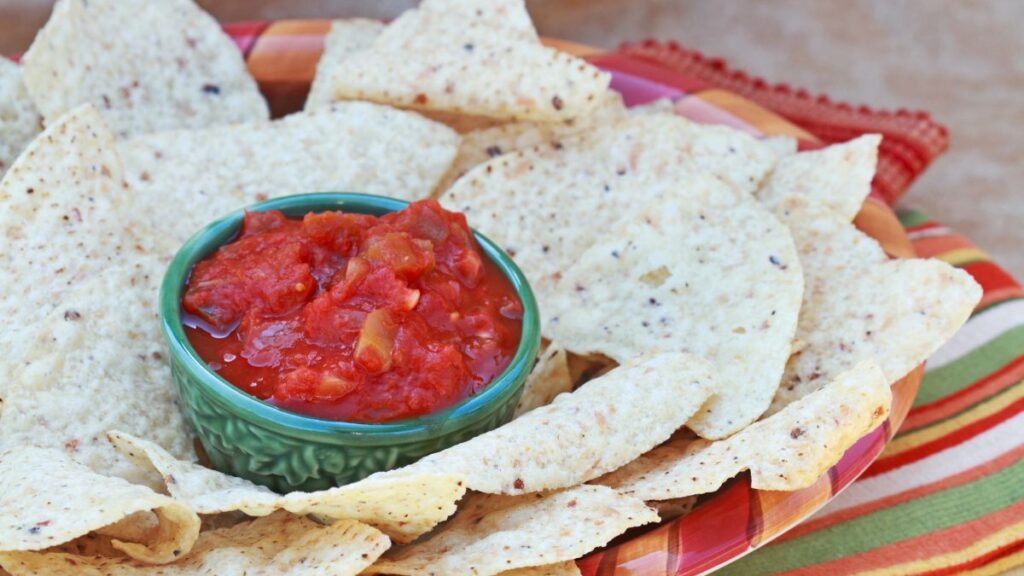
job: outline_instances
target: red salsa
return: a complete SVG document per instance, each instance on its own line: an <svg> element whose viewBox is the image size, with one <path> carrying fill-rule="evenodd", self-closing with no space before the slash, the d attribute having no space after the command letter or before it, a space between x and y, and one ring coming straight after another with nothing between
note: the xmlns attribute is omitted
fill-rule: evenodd
<svg viewBox="0 0 1024 576"><path fill-rule="evenodd" d="M437 412L479 391L506 368L517 348L521 332L522 306L511 284L477 246L462 214L448 212L429 199L380 217L342 212L308 213L303 219L290 219L276 211L246 213L239 237L194 266L182 302L188 339L208 365L239 389L291 411L329 419L362 422L382 422Z"/></svg>

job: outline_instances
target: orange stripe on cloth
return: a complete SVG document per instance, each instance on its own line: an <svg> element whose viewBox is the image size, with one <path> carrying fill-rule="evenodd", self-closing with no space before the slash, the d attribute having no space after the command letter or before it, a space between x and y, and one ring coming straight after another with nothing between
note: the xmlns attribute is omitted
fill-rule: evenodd
<svg viewBox="0 0 1024 576"><path fill-rule="evenodd" d="M1024 501L1019 501L1003 509L962 524L924 534L861 553L791 571L785 572L786 576L820 576L824 574L865 575L878 576L884 575L903 576L921 573L947 566L960 564L1024 537Z"/></svg>
<svg viewBox="0 0 1024 576"><path fill-rule="evenodd" d="M1009 364L1002 367L997 371L981 379L967 387L955 393L928 404L912 409L902 426L901 433L906 434L952 416L984 400L993 396L1016 383L1024 378L1024 354Z"/></svg>
<svg viewBox="0 0 1024 576"><path fill-rule="evenodd" d="M717 89L701 90L698 95L704 101L730 113L756 128L763 134L789 136L802 140L816 142L818 138L777 114L735 93Z"/></svg>
<svg viewBox="0 0 1024 576"><path fill-rule="evenodd" d="M1024 551L1024 540L1018 539L998 548L993 549L983 554L958 564L941 569L929 571L918 576L948 576L961 575L965 572L974 568L986 566L998 559L1013 555L1018 552Z"/></svg>
<svg viewBox="0 0 1024 576"><path fill-rule="evenodd" d="M955 234L949 234L915 239L913 242L916 253L920 258L940 257L944 254L966 249L974 249L973 244L962 236Z"/></svg>
<svg viewBox="0 0 1024 576"><path fill-rule="evenodd" d="M970 483L980 478L999 471L1024 457L1024 445L1004 453L981 465L969 469L936 482L911 489L904 492L849 508L844 509L836 513L810 519L779 538L779 542L802 537L813 532L863 516L882 509L926 496L939 491Z"/></svg>
<svg viewBox="0 0 1024 576"><path fill-rule="evenodd" d="M864 202L853 223L863 232L876 239L890 257L910 258L915 257L915 249L904 232L894 212L881 200L870 197Z"/></svg>

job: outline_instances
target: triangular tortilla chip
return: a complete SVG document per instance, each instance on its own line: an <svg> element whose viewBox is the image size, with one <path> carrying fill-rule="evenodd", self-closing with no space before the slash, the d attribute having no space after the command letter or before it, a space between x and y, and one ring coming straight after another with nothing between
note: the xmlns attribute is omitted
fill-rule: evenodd
<svg viewBox="0 0 1024 576"><path fill-rule="evenodd" d="M559 394L573 391L573 382L569 369L566 350L556 345L550 345L547 349L542 353L526 381L523 393L515 409L514 416L518 417L536 408L550 404Z"/></svg>
<svg viewBox="0 0 1024 576"><path fill-rule="evenodd" d="M616 229L616 222L631 212L654 206L664 197L676 197L683 194L697 202L720 197L725 204L732 198L731 190L722 181L735 185L746 182L745 190L753 191L775 163L775 154L747 134L723 127L700 126L680 117L649 115L626 119L559 142L499 156L469 171L439 199L447 208L465 213L472 225L507 250L528 276L542 310L546 310L552 284L587 248ZM716 179L692 176L697 170L710 172Z"/></svg>
<svg viewBox="0 0 1024 576"><path fill-rule="evenodd" d="M657 514L638 500L620 495L608 488L599 486L579 486L562 492L519 496L469 495L454 518L441 529L423 541L393 550L369 569L368 573L420 576L466 574L486 576L517 568L536 566L575 559L606 543L629 528L657 521Z"/></svg>
<svg viewBox="0 0 1024 576"><path fill-rule="evenodd" d="M334 69L332 80L333 95L338 98L367 100L403 107L454 112L513 120L561 121L584 115L596 105L599 97L608 87L610 75L576 57L542 46L530 22L523 0L424 0L417 9L406 12L388 26L368 49L352 54Z"/></svg>
<svg viewBox="0 0 1024 576"><path fill-rule="evenodd" d="M189 555L180 561L157 568L122 559L80 556L63 553L0 553L0 564L15 576L34 576L42 574L67 574L71 565L76 576L262 576L355 576L377 559L389 546L387 537L371 527L352 521L342 521L326 526L282 511L273 515L240 524L230 528L203 532Z"/></svg>
<svg viewBox="0 0 1024 576"><path fill-rule="evenodd" d="M189 0L60 0L23 59L26 87L49 125L67 111L87 102L94 104L119 138L158 131L266 119L269 112L253 78L248 74L241 53L215 20Z"/></svg>
<svg viewBox="0 0 1024 576"><path fill-rule="evenodd" d="M863 360L875 358L890 383L896 381L925 360L954 334L967 319L981 296L981 289L968 273L935 259L888 260L878 243L858 230L848 221L825 206L797 198L791 198L777 209L778 217L791 228L805 273L804 299L796 336L804 346L790 361L771 408L771 413L813 391Z"/></svg>
<svg viewBox="0 0 1024 576"><path fill-rule="evenodd" d="M100 472L140 482L157 480L113 452L101 435L116 427L146 434L181 458L193 458L190 436L175 402L158 325L156 290L165 265L150 256L144 230L132 220L137 216L129 190L125 188L112 136L93 107L86 105L63 117L34 141L0 184L0 232L8 241L0 257L0 314L5 326L0 332L0 374L0 393L5 405L0 424L0 448L29 445L63 449L76 460Z"/></svg>
<svg viewBox="0 0 1024 576"><path fill-rule="evenodd" d="M460 478L449 474L427 474L391 478L373 477L348 485L311 493L293 492L283 496L243 479L231 476L188 462L178 460L153 443L118 432L111 432L108 437L118 450L155 468L163 476L169 492L176 498L187 503L200 514L210 514L237 510L253 516L263 516L282 509L298 514L313 514L330 520L347 519L358 520L377 527L399 542L411 541L450 516L466 489Z"/></svg>
<svg viewBox="0 0 1024 576"><path fill-rule="evenodd" d="M341 62L353 54L369 48L384 29L386 25L381 21L362 18L333 20L329 33L324 37L324 50L318 63L304 109L309 111L325 107L335 100L331 91L331 75Z"/></svg>
<svg viewBox="0 0 1024 576"><path fill-rule="evenodd" d="M756 196L773 210L789 197L796 196L822 203L842 218L852 222L871 189L871 181L874 176L881 136L877 134L868 134L842 144L832 145L819 150L798 153L781 158L774 170Z"/></svg>
<svg viewBox="0 0 1024 576"><path fill-rule="evenodd" d="M724 440L711 442L704 440L684 441L660 447L627 466L597 481L628 495L647 500L660 500L714 492L727 480L746 470L750 470L753 488L763 490L795 490L809 486L837 462L856 441L883 422L889 413L891 394L886 378L875 363L867 361L842 374L823 388L791 404L777 414L760 421Z"/></svg>
<svg viewBox="0 0 1024 576"><path fill-rule="evenodd" d="M451 473L465 477L469 489L496 494L518 494L563 488L576 485L622 466L665 440L703 405L715 387L711 367L698 357L681 354L666 354L639 358L587 383L572 393L559 395L550 405L537 408L496 429L426 457L411 465L386 473L382 476L430 473Z"/></svg>
<svg viewBox="0 0 1024 576"><path fill-rule="evenodd" d="M138 512L152 512L159 520L141 541L112 540L112 546L132 557L148 563L166 563L180 558L191 548L199 533L200 521L197 515L185 505L142 486L130 484L122 479L100 475L73 461L60 451L40 448L16 448L0 453L0 511L0 552L41 550L70 541L78 537L110 526ZM120 535L133 532L128 526L120 526Z"/></svg>
<svg viewBox="0 0 1024 576"><path fill-rule="evenodd" d="M166 237L178 245L209 222L252 203L272 197L311 192L360 192L413 200L427 197L451 164L460 140L450 129L414 114L368 103L339 103L317 112L296 114L271 123L254 123L202 130L166 132L133 139L119 145L125 163L127 180L135 194L139 210L149 216L154 233Z"/></svg>
<svg viewBox="0 0 1024 576"><path fill-rule="evenodd" d="M802 296L803 277L789 231L754 199L746 194L702 197L691 194L690 186L696 189L697 175L692 175L674 197L666 197L653 208L618 222L609 238L592 246L563 272L547 302L544 334L577 353L602 353L620 362L648 350L693 353L714 364L718 383L716 394L687 425L704 438L724 438L753 422L769 407L789 358Z"/></svg>
<svg viewBox="0 0 1024 576"><path fill-rule="evenodd" d="M21 152L42 129L42 120L24 85L21 69L18 65L0 56L0 179L3 176Z"/></svg>

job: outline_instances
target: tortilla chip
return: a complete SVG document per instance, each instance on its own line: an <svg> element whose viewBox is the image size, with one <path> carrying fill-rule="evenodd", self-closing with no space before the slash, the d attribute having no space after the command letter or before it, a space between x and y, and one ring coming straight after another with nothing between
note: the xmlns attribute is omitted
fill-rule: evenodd
<svg viewBox="0 0 1024 576"><path fill-rule="evenodd" d="M351 55L336 67L331 78L334 96L341 99L362 99L401 107L454 112L512 120L561 121L584 115L592 109L609 84L610 75L576 57L541 45L531 24L523 0L423 0L418 8L404 13L384 30L370 48Z"/></svg>
<svg viewBox="0 0 1024 576"><path fill-rule="evenodd" d="M819 150L801 152L781 159L757 195L770 209L775 209L787 198L793 196L806 198L823 204L845 220L852 221L871 190L871 181L874 177L881 134L868 134L842 144L832 145Z"/></svg>
<svg viewBox="0 0 1024 576"><path fill-rule="evenodd" d="M405 575L470 574L486 576L517 568L537 566L575 559L606 543L629 528L657 521L657 515L640 501L620 495L604 486L579 486L565 491L521 496L469 495L454 518L440 530L425 540L397 549L387 554L369 569L368 573Z"/></svg>
<svg viewBox="0 0 1024 576"><path fill-rule="evenodd" d="M382 21L360 18L333 20L329 31L324 40L324 50L319 61L304 108L307 111L325 107L335 100L331 91L331 74L347 57L369 48L386 26Z"/></svg>
<svg viewBox="0 0 1024 576"><path fill-rule="evenodd" d="M620 467L665 440L704 404L714 387L711 367L698 357L681 354L665 354L638 358L583 386L570 394L559 395L552 404L535 409L496 429L426 457L404 468L388 472L383 476L425 473L450 473L464 477L470 489L495 494L519 494L573 486Z"/></svg>
<svg viewBox="0 0 1024 576"><path fill-rule="evenodd" d="M499 576L580 576L581 572L574 561L567 561L558 563L541 566L532 567L517 569L499 573Z"/></svg>
<svg viewBox="0 0 1024 576"><path fill-rule="evenodd" d="M727 480L745 470L750 470L753 488L761 490L797 490L811 485L843 456L845 451L864 435L882 423L889 413L891 394L886 377L874 362L865 361L839 376L823 388L791 404L777 414L755 423L725 440L716 441L696 440L685 446L673 445L661 447L642 457L628 468L599 480L622 493L647 500L660 500L714 492Z"/></svg>
<svg viewBox="0 0 1024 576"><path fill-rule="evenodd" d="M21 152L42 129L42 120L24 85L20 66L0 56L0 179L3 176Z"/></svg>
<svg viewBox="0 0 1024 576"><path fill-rule="evenodd" d="M96 471L138 482L158 484L158 479L116 454L102 437L111 427L147 434L180 458L193 458L190 434L177 407L164 355L155 299L165 264L142 253L149 250L141 230L131 221L134 216L130 193L121 183L120 163L113 149L113 138L91 106L84 106L60 120L34 142L0 185L0 231L8 240L7 250L0 254L0 278L5 296L0 305L6 326L0 333L0 370L5 376L0 385L4 408L0 424L0 448L35 446L57 448Z"/></svg>
<svg viewBox="0 0 1024 576"><path fill-rule="evenodd" d="M159 131L267 119L268 109L253 78L248 74L241 53L215 20L189 0L60 0L23 59L25 84L48 125L67 112L84 103L93 103L119 138Z"/></svg>
<svg viewBox="0 0 1024 576"><path fill-rule="evenodd" d="M875 358L890 383L899 379L925 360L954 334L967 319L981 297L981 289L968 273L934 259L889 260L878 243L858 230L846 219L823 205L797 198L788 200L776 212L792 231L805 273L804 300L796 336L805 346L790 360L770 412L777 411L787 404L812 392L863 360Z"/></svg>
<svg viewBox="0 0 1024 576"><path fill-rule="evenodd" d="M133 139L120 145L129 184L137 196L138 209L149 216L153 231L180 244L209 222L241 207L268 198L307 192L361 192L413 200L427 197L451 164L460 138L449 129L415 114L367 103L339 103L317 112L292 115L278 121L192 131L167 132Z"/></svg>
<svg viewBox="0 0 1024 576"><path fill-rule="evenodd" d="M646 115L671 115L675 114L674 102L668 98L664 97L646 103L630 107L628 113L633 116Z"/></svg>
<svg viewBox="0 0 1024 576"><path fill-rule="evenodd" d="M38 550L61 544L111 525L137 512L150 511L160 519L144 540L132 542L113 539L112 546L134 558L151 563L165 563L179 558L191 548L199 533L200 519L185 505L142 486L130 484L122 479L100 475L73 461L61 451L41 448L14 448L0 454L0 483L4 488L0 495L0 548L3 552Z"/></svg>
<svg viewBox="0 0 1024 576"><path fill-rule="evenodd" d="M66 574L69 566L73 566L76 576L259 576L304 576L313 575L354 576L375 561L389 546L387 537L371 527L352 521L343 521L327 526L283 512L225 529L202 532L191 553L181 561L156 568L128 560L78 556L61 553L0 553L0 563L15 576L37 576L43 574Z"/></svg>
<svg viewBox="0 0 1024 576"><path fill-rule="evenodd" d="M466 489L460 478L449 474L427 474L391 478L373 477L348 485L312 493L293 492L283 496L241 478L231 476L188 462L178 460L153 443L118 432L110 432L109 439L119 451L156 469L162 474L171 495L188 504L200 514L211 514L238 510L252 516L264 516L281 509L297 514L312 514L331 520L349 519L362 521L378 528L400 542L411 541L450 516Z"/></svg>
<svg viewBox="0 0 1024 576"><path fill-rule="evenodd" d="M773 150L778 158L788 157L797 153L799 144L796 138L789 136L775 135L763 137L760 141Z"/></svg>
<svg viewBox="0 0 1024 576"><path fill-rule="evenodd" d="M445 177L437 188L438 194L449 188L454 182L472 168L500 155L541 145L559 146L561 140L602 125L616 122L626 116L626 110L621 97L617 92L609 90L602 95L597 107L586 115L569 121L554 123L532 122L515 122L469 132L464 134L455 160Z"/></svg>
<svg viewBox="0 0 1024 576"><path fill-rule="evenodd" d="M530 374L525 384L523 393L516 407L514 414L516 418L536 408L550 404L558 394L572 391L573 383L569 370L566 351L557 345L550 345L540 357Z"/></svg>
<svg viewBox="0 0 1024 576"><path fill-rule="evenodd" d="M546 310L553 282L597 240L616 228L618 220L632 212L657 205L665 197L684 197L703 202L720 197L726 207L734 194L719 182L748 182L751 193L774 164L774 154L750 136L724 127L704 127L677 116L640 116L597 128L554 145L544 145L500 156L472 169L440 198L447 208L465 213L474 227L505 248L527 274L542 310ZM719 180L693 174L698 170L707 170Z"/></svg>
<svg viewBox="0 0 1024 576"><path fill-rule="evenodd" d="M800 307L803 281L797 255L787 229L751 197L739 193L733 198L696 197L685 187L674 197L666 197L656 207L617 224L612 238L594 245L564 271L547 303L545 335L579 353L601 353L621 362L649 350L693 353L716 365L717 393L687 425L704 438L724 438L755 421L770 405L786 365ZM684 186L695 187L695 175Z"/></svg>

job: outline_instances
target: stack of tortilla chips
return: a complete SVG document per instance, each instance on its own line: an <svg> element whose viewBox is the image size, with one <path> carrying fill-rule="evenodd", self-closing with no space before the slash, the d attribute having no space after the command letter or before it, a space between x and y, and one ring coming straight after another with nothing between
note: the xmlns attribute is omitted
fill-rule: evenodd
<svg viewBox="0 0 1024 576"><path fill-rule="evenodd" d="M889 414L892 384L922 362L963 324L981 293L967 274L935 260L893 260L851 223L869 189L880 137L868 136L823 150L797 153L792 143L760 140L727 127L698 125L675 116L666 102L628 111L609 86L609 75L572 56L542 46L521 0L428 0L387 25L358 19L334 23L305 111L274 121L230 38L190 0L60 0L19 67L0 62L0 234L7 243L0 257L0 399L0 573L23 575L376 574L577 575L573 561L632 528L686 512L695 500L746 470L757 489L796 490L810 485ZM511 423L415 463L328 491L282 494L201 466L175 399L158 329L157 286L169 257L196 229L227 212L265 198L317 190L354 190L411 199L435 197L505 248L527 273L540 301L545 347Z"/></svg>

